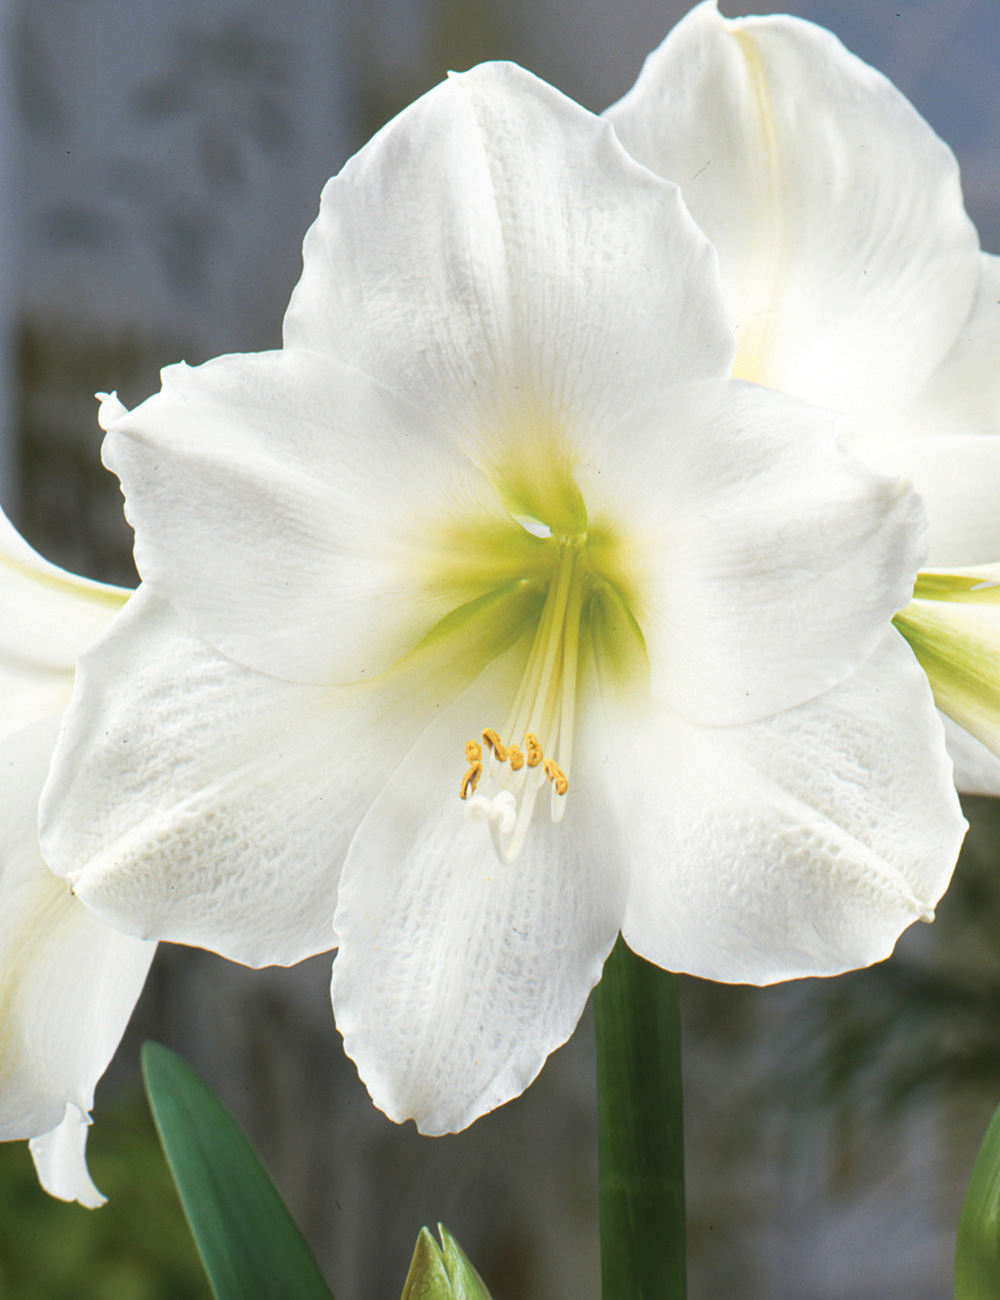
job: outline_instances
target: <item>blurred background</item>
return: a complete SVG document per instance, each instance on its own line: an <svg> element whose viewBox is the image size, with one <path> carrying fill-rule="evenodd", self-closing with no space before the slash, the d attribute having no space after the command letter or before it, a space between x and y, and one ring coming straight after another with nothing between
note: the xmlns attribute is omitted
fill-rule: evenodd
<svg viewBox="0 0 1000 1300"><path fill-rule="evenodd" d="M596 111L628 90L646 54L690 6L682 0L170 0L6 0L0 11L0 500L30 541L57 563L99 579L135 582L117 482L101 468L94 391L116 389L129 406L155 391L163 364L279 345L282 313L301 266L301 242L325 181L384 121L452 69L490 58L513 58ZM525 1095L456 1137L425 1139L374 1111L331 1023L328 956L287 971L251 972L196 951L162 947L130 1032L98 1094L90 1164L110 1203L97 1213L52 1202L37 1190L24 1143L0 1147L0 1297L123 1300L207 1295L138 1089L137 1044L150 1036L174 1046L209 1080L253 1136L341 1300L397 1297L419 1226L443 1219L478 1265L497 1300L597 1300L599 1290L592 1032L589 1017ZM1000 810L988 800L967 801L972 833L936 926L915 928L887 964L846 977L762 990L683 982L692 1300L942 1300L949 1295L954 1226L976 1148L1000 1093ZM822 22L900 86L959 156L968 205L987 250L1000 251L1000 8L991 0L809 0L757 5L755 12L787 11Z"/></svg>

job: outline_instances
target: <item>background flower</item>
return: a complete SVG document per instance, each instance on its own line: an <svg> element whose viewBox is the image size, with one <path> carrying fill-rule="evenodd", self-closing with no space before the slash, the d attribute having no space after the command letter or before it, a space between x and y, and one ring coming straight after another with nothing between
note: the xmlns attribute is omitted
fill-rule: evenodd
<svg viewBox="0 0 1000 1300"><path fill-rule="evenodd" d="M607 112L626 148L654 171L678 183L696 220L719 250L724 291L739 343L733 372L844 413L843 440L863 461L882 472L908 475L927 501L931 522L928 564L959 568L993 562L1000 556L1000 514L995 507L1000 474L1000 274L998 259L982 252L964 209L954 155L888 80L845 50L832 32L789 16L724 19L709 0L689 13L648 58L635 87ZM1000 793L1000 761L953 725L964 778L971 753L977 768L971 789Z"/></svg>

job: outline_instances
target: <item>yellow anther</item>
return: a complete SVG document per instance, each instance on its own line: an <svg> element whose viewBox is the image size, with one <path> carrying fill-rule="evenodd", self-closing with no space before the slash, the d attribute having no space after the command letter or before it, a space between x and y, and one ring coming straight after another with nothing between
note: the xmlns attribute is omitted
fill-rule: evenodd
<svg viewBox="0 0 1000 1300"><path fill-rule="evenodd" d="M527 755L527 764L530 769L536 767L543 761L543 750L536 734L529 731L525 736L525 744Z"/></svg>
<svg viewBox="0 0 1000 1300"><path fill-rule="evenodd" d="M483 744L492 750L498 761L502 763L506 761L508 752L506 748L503 744L498 733L494 729L488 728L481 731Z"/></svg>
<svg viewBox="0 0 1000 1300"><path fill-rule="evenodd" d="M465 757L469 767L462 780L460 790L460 798L466 800L469 794L474 792L482 773L482 748L476 740L468 740L465 744Z"/></svg>
<svg viewBox="0 0 1000 1300"><path fill-rule="evenodd" d="M523 767L525 760L524 754L515 746L511 746L507 752L508 758L512 771L517 772Z"/></svg>
<svg viewBox="0 0 1000 1300"><path fill-rule="evenodd" d="M463 800L467 799L470 793L474 793L477 785L482 773L482 763L478 760L471 763L469 768L463 777L460 789L460 796Z"/></svg>
<svg viewBox="0 0 1000 1300"><path fill-rule="evenodd" d="M557 795L565 795L568 790L568 780L565 774L552 759L545 759L543 766L544 774L552 784Z"/></svg>

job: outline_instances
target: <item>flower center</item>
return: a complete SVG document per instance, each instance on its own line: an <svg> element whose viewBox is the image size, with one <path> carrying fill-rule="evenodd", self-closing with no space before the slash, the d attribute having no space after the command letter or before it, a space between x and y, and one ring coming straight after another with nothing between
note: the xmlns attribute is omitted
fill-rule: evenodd
<svg viewBox="0 0 1000 1300"><path fill-rule="evenodd" d="M465 742L467 770L460 784L460 798L466 801L466 812L470 819L487 821L498 857L505 862L513 861L523 847L540 789L548 782L551 788L550 812L554 823L563 819L571 769L581 617L588 571L582 556L583 542L576 539L560 541L558 571L550 584L518 690L502 731L487 725L478 738ZM476 792L482 781L485 792Z"/></svg>

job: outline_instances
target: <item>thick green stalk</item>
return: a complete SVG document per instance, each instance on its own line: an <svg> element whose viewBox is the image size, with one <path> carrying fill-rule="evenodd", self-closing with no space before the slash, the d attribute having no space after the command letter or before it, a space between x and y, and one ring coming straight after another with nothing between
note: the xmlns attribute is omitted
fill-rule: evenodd
<svg viewBox="0 0 1000 1300"><path fill-rule="evenodd" d="M599 1127L599 1180L603 1300L684 1300L686 1288L683 1128L678 978L634 955L620 938L604 966L603 977L594 994L596 1032Z"/></svg>

